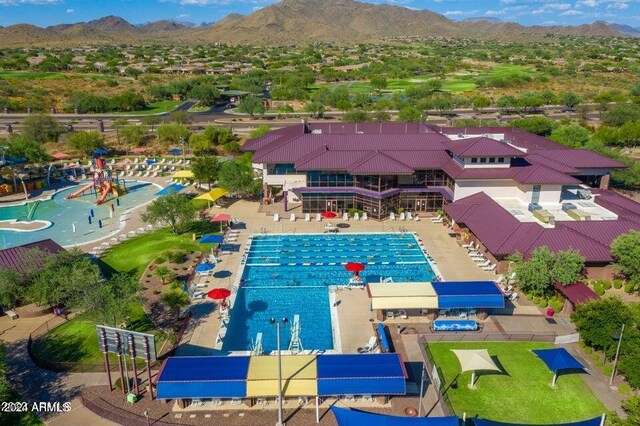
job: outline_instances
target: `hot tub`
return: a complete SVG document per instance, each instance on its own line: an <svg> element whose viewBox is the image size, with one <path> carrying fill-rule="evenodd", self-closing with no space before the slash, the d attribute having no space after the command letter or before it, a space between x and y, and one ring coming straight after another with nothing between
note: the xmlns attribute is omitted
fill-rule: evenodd
<svg viewBox="0 0 640 426"><path fill-rule="evenodd" d="M471 320L454 320L456 319L447 320L441 319L443 320L435 320L433 323L433 331L474 331L478 330L478 322Z"/></svg>

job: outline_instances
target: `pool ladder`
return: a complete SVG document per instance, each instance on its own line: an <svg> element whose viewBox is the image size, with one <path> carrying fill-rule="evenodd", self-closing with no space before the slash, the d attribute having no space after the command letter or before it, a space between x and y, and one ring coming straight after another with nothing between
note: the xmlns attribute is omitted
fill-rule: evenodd
<svg viewBox="0 0 640 426"><path fill-rule="evenodd" d="M29 209L27 217L27 221L31 221L36 209L40 202L40 200L36 200L31 204L33 204Z"/></svg>

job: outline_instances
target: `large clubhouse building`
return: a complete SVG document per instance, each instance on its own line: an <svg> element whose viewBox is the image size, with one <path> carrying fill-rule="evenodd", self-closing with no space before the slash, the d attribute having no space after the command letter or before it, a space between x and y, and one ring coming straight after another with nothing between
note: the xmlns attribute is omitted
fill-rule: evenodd
<svg viewBox="0 0 640 426"><path fill-rule="evenodd" d="M478 241L488 256L498 263L498 271L506 268L505 256L515 252L526 254L543 245L555 250L574 248L582 253L594 273L602 273L602 267L612 262L609 245L615 237L632 229L640 230L640 205L608 189L611 171L626 165L587 150L568 148L544 138L518 129L504 128L443 128L416 123L303 123L271 132L245 143L244 150L253 152L253 164L262 171L266 191L275 187L284 191L285 207L302 204L302 213L343 212L353 209L365 212L370 219L383 220L400 211L416 213L444 210L464 239Z"/></svg>

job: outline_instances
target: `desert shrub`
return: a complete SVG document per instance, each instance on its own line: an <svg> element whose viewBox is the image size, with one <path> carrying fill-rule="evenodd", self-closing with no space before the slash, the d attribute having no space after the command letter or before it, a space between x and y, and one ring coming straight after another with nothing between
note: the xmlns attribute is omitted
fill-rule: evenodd
<svg viewBox="0 0 640 426"><path fill-rule="evenodd" d="M174 263L183 263L185 259L186 253L185 251L180 250L176 250L168 253L167 256L170 261Z"/></svg>
<svg viewBox="0 0 640 426"><path fill-rule="evenodd" d="M613 287L616 289L621 289L623 285L623 281L619 279L615 279L613 282Z"/></svg>
<svg viewBox="0 0 640 426"><path fill-rule="evenodd" d="M635 284L631 282L628 282L625 286L625 287L624 291L628 294L632 294L635 290Z"/></svg>
<svg viewBox="0 0 640 426"><path fill-rule="evenodd" d="M625 395L629 393L630 389L628 385L624 384L621 384L618 388L618 389L620 393Z"/></svg>
<svg viewBox="0 0 640 426"><path fill-rule="evenodd" d="M611 289L612 285L611 281L607 280L601 280L600 283L604 290L608 290Z"/></svg>
<svg viewBox="0 0 640 426"><path fill-rule="evenodd" d="M155 263L160 264L164 263L167 261L168 257L166 253L162 253L156 258Z"/></svg>
<svg viewBox="0 0 640 426"><path fill-rule="evenodd" d="M608 364L603 367L603 374L608 377L610 377L612 373L613 368L611 364Z"/></svg>
<svg viewBox="0 0 640 426"><path fill-rule="evenodd" d="M596 282L594 285L594 292L599 296L603 296L605 293L605 291L600 282Z"/></svg>
<svg viewBox="0 0 640 426"><path fill-rule="evenodd" d="M533 303L537 305L540 301L540 298L538 296L534 296L533 299Z"/></svg>
<svg viewBox="0 0 640 426"><path fill-rule="evenodd" d="M550 307L553 308L556 313L560 313L563 309L563 303L557 300L551 300L549 303Z"/></svg>
<svg viewBox="0 0 640 426"><path fill-rule="evenodd" d="M548 306L548 302L547 299L543 298L540 298L539 303L535 304L541 309L543 309L547 307Z"/></svg>

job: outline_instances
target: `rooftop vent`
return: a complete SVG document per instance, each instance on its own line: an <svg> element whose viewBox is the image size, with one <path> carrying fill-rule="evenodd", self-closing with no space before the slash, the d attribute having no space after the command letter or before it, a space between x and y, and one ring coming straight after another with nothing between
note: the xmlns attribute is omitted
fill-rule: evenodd
<svg viewBox="0 0 640 426"><path fill-rule="evenodd" d="M313 129L311 133L314 134L322 134L322 129Z"/></svg>

